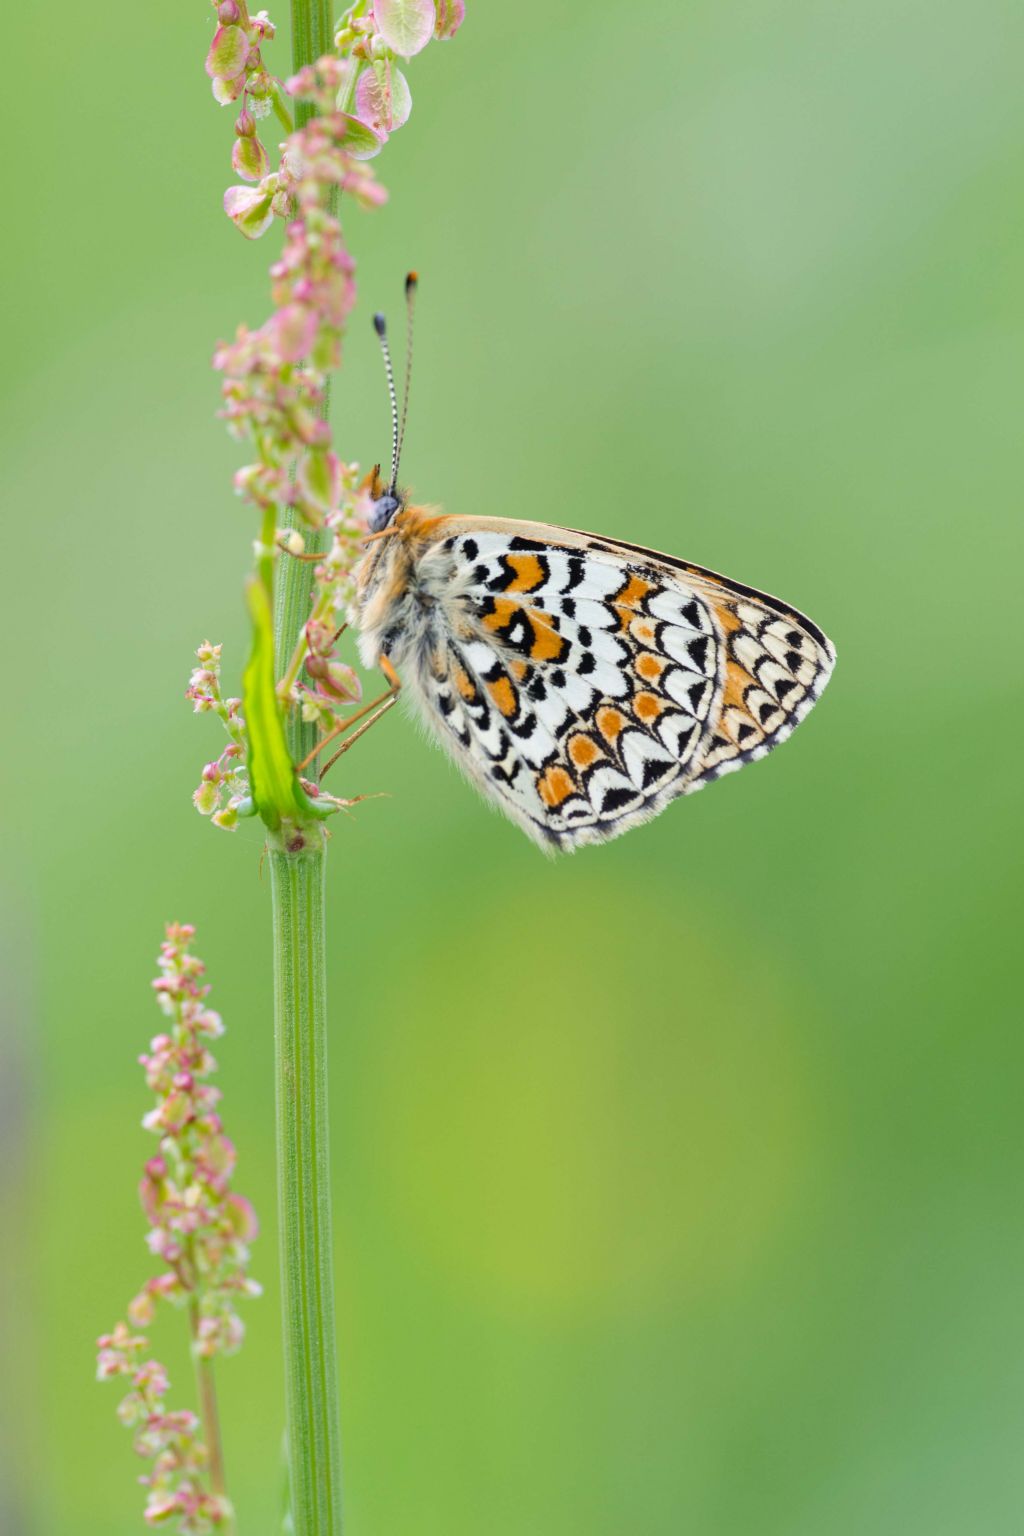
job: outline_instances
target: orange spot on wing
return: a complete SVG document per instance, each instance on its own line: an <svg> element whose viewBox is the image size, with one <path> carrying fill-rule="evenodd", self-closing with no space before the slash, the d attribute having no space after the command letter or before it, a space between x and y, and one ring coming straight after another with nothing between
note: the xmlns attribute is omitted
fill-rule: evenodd
<svg viewBox="0 0 1024 1536"><path fill-rule="evenodd" d="M545 572L536 554L507 555L507 562L516 572L515 577L506 589L510 591L529 592L542 585L545 579Z"/></svg>
<svg viewBox="0 0 1024 1536"><path fill-rule="evenodd" d="M596 721L600 732L607 742L613 744L627 723L625 716L619 711L609 706L605 706L597 711Z"/></svg>
<svg viewBox="0 0 1024 1536"><path fill-rule="evenodd" d="M746 691L755 681L748 672L731 658L727 663L725 681L722 699L722 710L735 706L746 714L745 695Z"/></svg>
<svg viewBox="0 0 1024 1536"><path fill-rule="evenodd" d="M604 755L597 743L589 736L579 732L571 738L568 747L568 753L571 760L578 769L585 769L592 765L598 758Z"/></svg>
<svg viewBox="0 0 1024 1536"><path fill-rule="evenodd" d="M532 659L538 661L563 660L568 650L568 642L554 629L546 614L528 611L515 601L505 598L495 598L493 611L484 616L483 623L487 629L500 634L507 630L516 618L522 617L531 634L529 653Z"/></svg>
<svg viewBox="0 0 1024 1536"><path fill-rule="evenodd" d="M755 683L750 674L731 658L727 663L718 726L718 730L738 746L749 747L755 745L757 739L763 738L765 732L748 710L745 700L746 691ZM757 734L755 740L747 736L741 744L737 734L740 725L752 725Z"/></svg>
<svg viewBox="0 0 1024 1536"><path fill-rule="evenodd" d="M636 673L647 682L658 682L667 664L666 659L650 652L644 652L639 655L634 664Z"/></svg>
<svg viewBox="0 0 1024 1536"><path fill-rule="evenodd" d="M527 670L527 665L525 661L517 658L508 663L509 670L516 681L520 682L524 681Z"/></svg>
<svg viewBox="0 0 1024 1536"><path fill-rule="evenodd" d="M552 766L537 780L538 793L543 802L551 809L556 808L574 793L575 785L571 776L562 766Z"/></svg>
<svg viewBox="0 0 1024 1536"><path fill-rule="evenodd" d="M507 626L512 616L518 609L518 604L503 598L499 598L494 601L493 611L486 614L483 619L484 626L495 633Z"/></svg>
<svg viewBox="0 0 1024 1536"><path fill-rule="evenodd" d="M504 717L513 717L517 710L517 700L510 681L506 676L494 681L487 682L487 689L494 702Z"/></svg>
<svg viewBox="0 0 1024 1536"><path fill-rule="evenodd" d="M618 616L621 630L626 630L637 612L641 610L642 603L647 594L655 590L652 585L633 573L622 589L612 597L612 604Z"/></svg>
<svg viewBox="0 0 1024 1536"><path fill-rule="evenodd" d="M568 649L568 644L541 615L533 614L531 618L534 631L534 638L530 651L531 658L539 661L563 659Z"/></svg>
<svg viewBox="0 0 1024 1536"><path fill-rule="evenodd" d="M664 702L654 694L645 691L637 694L633 700L633 709L638 719L647 722L656 720L664 710L666 706Z"/></svg>
<svg viewBox="0 0 1024 1536"><path fill-rule="evenodd" d="M459 692L465 700L472 701L476 696L476 688L471 678L463 668L456 666L453 671L454 681Z"/></svg>

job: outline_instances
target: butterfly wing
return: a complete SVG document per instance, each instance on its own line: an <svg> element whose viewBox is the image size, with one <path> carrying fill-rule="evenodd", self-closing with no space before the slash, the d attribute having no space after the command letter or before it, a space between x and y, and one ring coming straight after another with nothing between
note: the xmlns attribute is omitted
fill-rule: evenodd
<svg viewBox="0 0 1024 1536"><path fill-rule="evenodd" d="M440 633L418 673L416 692L425 716L478 787L545 847L570 848L611 838L656 814L672 799L765 754L802 720L828 679L835 653L816 626L788 606L709 571L641 548L566 529L506 519L431 519L431 535L417 572L444 617Z"/></svg>
<svg viewBox="0 0 1024 1536"><path fill-rule="evenodd" d="M812 620L774 597L731 580L711 570L617 541L603 541L612 552L654 562L708 604L722 649L722 678L711 730L685 787L685 793L762 757L790 735L820 696L835 665L835 651L830 641Z"/></svg>

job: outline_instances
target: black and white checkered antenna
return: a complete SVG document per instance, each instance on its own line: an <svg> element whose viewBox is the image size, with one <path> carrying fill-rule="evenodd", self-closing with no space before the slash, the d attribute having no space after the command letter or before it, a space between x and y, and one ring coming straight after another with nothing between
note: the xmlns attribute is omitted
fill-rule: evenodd
<svg viewBox="0 0 1024 1536"><path fill-rule="evenodd" d="M413 335L415 300L418 282L418 274L414 271L407 274L405 282L406 310L406 334L407 350L401 419L395 456L395 477L397 477L397 468L403 447L408 413L413 353Z"/></svg>
<svg viewBox="0 0 1024 1536"><path fill-rule="evenodd" d="M376 313L373 319L374 328L379 339L385 366L392 419L392 455L390 480L388 489L394 494L397 482L399 455L399 415L393 367L387 333L386 319L382 313Z"/></svg>
<svg viewBox="0 0 1024 1536"><path fill-rule="evenodd" d="M398 400L385 316L380 313L375 314L373 322L380 343L385 366L392 417L392 449L391 472L388 489L393 496L396 492L399 464L406 430L412 369L414 312L418 278L417 272L409 272L405 281L407 325L406 335L407 349L401 416L399 420Z"/></svg>

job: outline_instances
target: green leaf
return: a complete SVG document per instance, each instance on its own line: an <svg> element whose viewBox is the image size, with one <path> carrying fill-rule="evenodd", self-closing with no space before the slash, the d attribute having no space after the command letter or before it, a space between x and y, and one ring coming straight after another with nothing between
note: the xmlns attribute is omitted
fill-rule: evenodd
<svg viewBox="0 0 1024 1536"><path fill-rule="evenodd" d="M246 599L253 626L252 651L243 675L243 704L248 736L248 764L250 784L257 811L267 826L276 831L284 819L308 820L322 817L325 812L311 804L300 784L290 757L275 681L273 627L270 597L265 582L255 575L247 584Z"/></svg>

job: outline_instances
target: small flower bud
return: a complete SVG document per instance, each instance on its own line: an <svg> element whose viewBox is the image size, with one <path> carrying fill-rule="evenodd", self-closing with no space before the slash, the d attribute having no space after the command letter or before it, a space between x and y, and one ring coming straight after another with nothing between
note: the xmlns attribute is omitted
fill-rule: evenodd
<svg viewBox="0 0 1024 1536"><path fill-rule="evenodd" d="M150 1525L156 1525L164 1523L182 1511L177 1495L167 1495L160 1492L150 1495L145 1508L144 1515L146 1523Z"/></svg>
<svg viewBox="0 0 1024 1536"><path fill-rule="evenodd" d="M255 119L253 115L247 108L243 108L236 119L235 134L239 137L251 137L256 131Z"/></svg>
<svg viewBox="0 0 1024 1536"><path fill-rule="evenodd" d="M318 318L315 310L309 309L300 304L294 303L285 306L274 315L272 321L277 352L284 362L298 362L308 356L316 337Z"/></svg>
<svg viewBox="0 0 1024 1536"><path fill-rule="evenodd" d="M204 779L194 792L192 798L194 806L200 815L207 816L212 815L218 806L220 798L219 785L215 782L211 783Z"/></svg>
<svg viewBox="0 0 1024 1536"><path fill-rule="evenodd" d="M332 696L350 702L357 702L361 699L362 693L360 680L352 667L337 661L329 661L327 665L327 676L322 682Z"/></svg>
<svg viewBox="0 0 1024 1536"><path fill-rule="evenodd" d="M255 118L260 119L268 117L273 110L273 98L269 90L264 87L265 76L258 79L250 78L247 83L250 110Z"/></svg>
<svg viewBox="0 0 1024 1536"><path fill-rule="evenodd" d="M149 1325L153 1320L155 1313L154 1299L148 1291L142 1291L128 1305L128 1315L133 1324L140 1327Z"/></svg>
<svg viewBox="0 0 1024 1536"><path fill-rule="evenodd" d="M250 134L237 137L232 149L231 164L236 174L246 181L259 182L267 173L269 166L269 160L266 149L255 133L255 124L250 113L245 115L253 125L253 130Z"/></svg>
<svg viewBox="0 0 1024 1536"><path fill-rule="evenodd" d="M240 14L240 9L235 0L221 0L218 10L218 18L223 25L231 25L238 21Z"/></svg>

